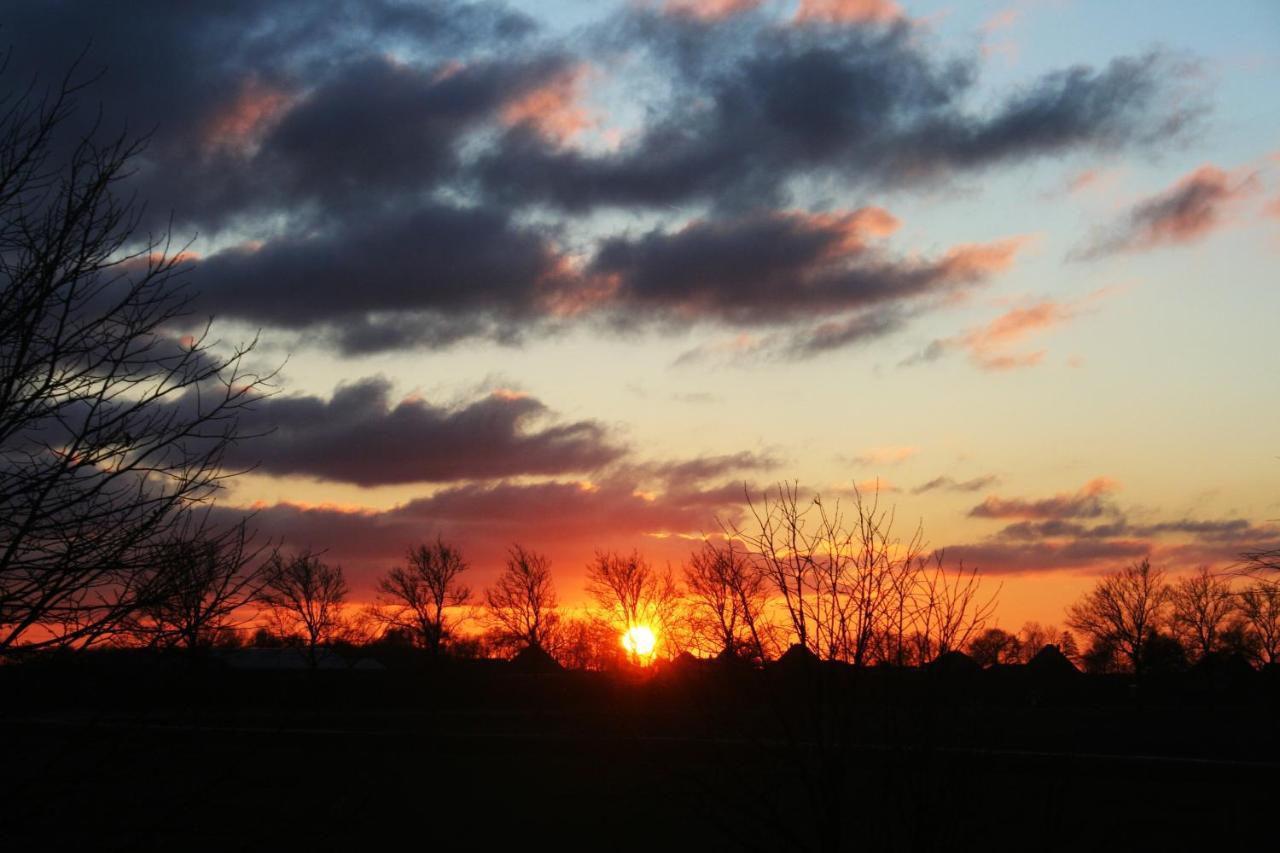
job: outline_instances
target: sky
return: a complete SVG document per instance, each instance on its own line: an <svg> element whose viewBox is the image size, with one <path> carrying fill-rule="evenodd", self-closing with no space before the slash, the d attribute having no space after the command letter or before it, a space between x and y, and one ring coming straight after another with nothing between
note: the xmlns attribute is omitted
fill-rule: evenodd
<svg viewBox="0 0 1280 853"><path fill-rule="evenodd" d="M1272 2L891 2L887 0L653 0L649 2L240 2L4 3L10 79L56 79L80 53L82 120L102 115L96 131L151 134L122 190L145 202L142 228L171 231L188 254L196 310L226 343L259 338L251 363L277 373L275 393L256 407L232 463L255 469L232 480L219 505L228 515L252 510L260 532L343 563L358 597L414 543L442 535L462 547L482 588L514 542L549 553L563 602L579 601L585 564L596 549L633 549L676 565L702 537L744 518L744 498L790 480L832 499L876 490L905 537L922 524L929 543L999 586L999 623L1061 622L1063 608L1101 574L1143 557L1172 572L1232 565L1241 552L1280 543L1280 396L1277 392L1280 234L1280 6Z"/></svg>

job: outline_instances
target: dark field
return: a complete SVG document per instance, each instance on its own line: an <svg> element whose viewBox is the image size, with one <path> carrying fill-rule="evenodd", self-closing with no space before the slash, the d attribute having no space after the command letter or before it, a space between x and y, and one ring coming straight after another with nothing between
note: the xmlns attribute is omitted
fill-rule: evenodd
<svg viewBox="0 0 1280 853"><path fill-rule="evenodd" d="M6 849L182 850L347 849L812 849L1269 850L1280 770L1274 683L1262 674L1248 684L1210 684L1185 677L1132 690L1123 680L1081 679L1068 685L1031 684L1018 673L791 671L725 673L706 666L641 678L574 673L522 675L490 663L378 672L192 672L150 665L77 666L70 672L11 667L0 673L4 695L1 834Z"/></svg>

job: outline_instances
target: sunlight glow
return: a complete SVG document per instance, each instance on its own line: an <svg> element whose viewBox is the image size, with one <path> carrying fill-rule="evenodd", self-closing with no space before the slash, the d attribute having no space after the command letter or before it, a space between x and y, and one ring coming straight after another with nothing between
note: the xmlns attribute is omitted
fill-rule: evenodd
<svg viewBox="0 0 1280 853"><path fill-rule="evenodd" d="M653 654L656 644L656 636L650 627L643 625L635 625L621 635L621 642L627 652L640 658L647 658Z"/></svg>

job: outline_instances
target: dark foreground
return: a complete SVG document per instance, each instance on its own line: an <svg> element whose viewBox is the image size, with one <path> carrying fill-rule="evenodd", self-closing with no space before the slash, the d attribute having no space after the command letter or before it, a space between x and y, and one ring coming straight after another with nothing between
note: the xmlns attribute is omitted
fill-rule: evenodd
<svg viewBox="0 0 1280 853"><path fill-rule="evenodd" d="M148 665L1 669L0 832L4 849L187 850L577 849L608 850L824 849L1265 850L1279 837L1280 743L1274 678L1260 675L1246 684L1183 678L1132 688L1123 678L1034 683L1017 673L857 673L816 668L762 673L690 668L642 678L571 673L519 674L495 664L360 672L241 672Z"/></svg>

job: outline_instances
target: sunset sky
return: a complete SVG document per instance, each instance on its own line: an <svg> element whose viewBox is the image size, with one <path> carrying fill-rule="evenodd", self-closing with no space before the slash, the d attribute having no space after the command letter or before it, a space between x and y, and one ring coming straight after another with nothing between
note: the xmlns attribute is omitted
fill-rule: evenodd
<svg viewBox="0 0 1280 853"><path fill-rule="evenodd" d="M442 2L151 2L145 4L8 2L2 38L14 50L9 74L58 75L88 45L82 69L103 74L80 97L110 130L155 131L126 188L148 204L144 224L192 241L190 282L223 341L260 337L253 364L281 369L278 394L258 406L250 428L275 431L240 448L235 463L260 467L234 481L222 506L255 508L262 533L322 549L347 568L358 596L413 543L443 533L469 555L477 588L493 577L510 542L549 552L563 601L580 600L583 568L595 548L636 549L677 564L699 537L740 516L743 495L788 479L832 497L878 486L905 536L922 521L929 541L1001 585L999 624L1062 620L1062 608L1099 573L1146 556L1170 571L1232 563L1242 551L1280 545L1280 96L1280 4L1058 0L976 3L873 0L530 0L505 4Z"/></svg>

